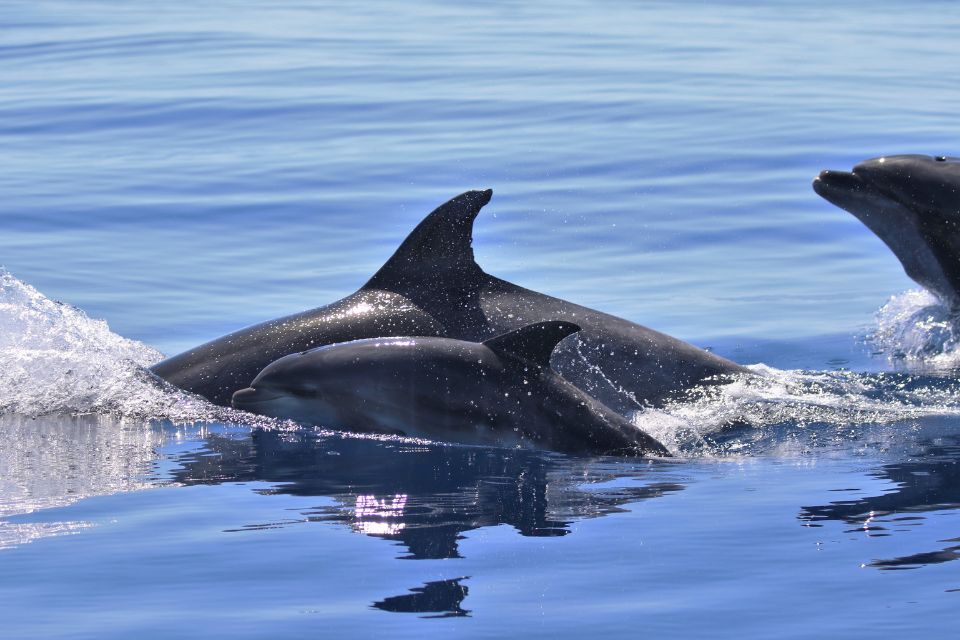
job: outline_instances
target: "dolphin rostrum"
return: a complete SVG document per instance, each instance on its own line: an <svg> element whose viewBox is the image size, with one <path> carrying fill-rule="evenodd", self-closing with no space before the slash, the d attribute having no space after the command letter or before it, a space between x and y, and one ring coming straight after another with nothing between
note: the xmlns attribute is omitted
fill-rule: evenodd
<svg viewBox="0 0 960 640"><path fill-rule="evenodd" d="M553 352L552 365L575 385L622 414L662 402L671 395L715 377L748 371L743 367L677 339L629 321L530 290L486 274L475 262L471 244L473 223L481 208L490 201L492 190L465 192L432 211L410 234L392 256L360 290L332 304L242 329L160 362L151 371L178 387L201 395L218 404L228 405L234 391L245 387L266 365L282 356L329 344L365 338L400 336L434 336L477 342L543 320L566 320L582 327L577 337L566 340Z"/></svg>
<svg viewBox="0 0 960 640"><path fill-rule="evenodd" d="M282 357L261 370L249 387L236 391L231 399L234 407L268 416L352 431L389 433L471 444L547 449L570 453L624 454L668 454L662 445L619 415L562 378L549 367L550 355L559 342L580 328L563 320L536 323L481 342L432 337L371 338L324 346Z"/></svg>
<svg viewBox="0 0 960 640"><path fill-rule="evenodd" d="M954 311L960 310L960 158L940 156L900 155L870 159L857 164L851 172L824 170L813 180L813 188L821 197L853 214L886 244L900 261L907 275L935 295Z"/></svg>

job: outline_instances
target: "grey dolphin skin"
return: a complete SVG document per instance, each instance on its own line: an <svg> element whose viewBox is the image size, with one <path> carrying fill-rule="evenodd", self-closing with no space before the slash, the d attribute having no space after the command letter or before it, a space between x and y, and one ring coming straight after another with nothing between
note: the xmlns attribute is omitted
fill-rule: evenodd
<svg viewBox="0 0 960 640"><path fill-rule="evenodd" d="M824 170L813 181L813 189L828 201L853 214L886 244L900 261L907 275L919 284L933 293L954 311L960 310L960 158L940 156L898 155L870 159L856 165L851 172Z"/></svg>
<svg viewBox="0 0 960 640"><path fill-rule="evenodd" d="M176 386L201 395L218 404L228 405L234 391L246 387L259 371L281 356L329 344L365 338L400 336L434 336L477 342L543 320L565 320L583 327L577 337L564 341L553 354L552 364L565 378L621 414L661 403L672 395L715 377L748 371L741 366L677 339L629 321L524 288L489 275L476 264L471 244L473 223L481 208L490 201L492 190L464 192L430 213L410 234L380 270L356 293L323 307L245 328L155 364L151 371Z"/></svg>
<svg viewBox="0 0 960 640"><path fill-rule="evenodd" d="M284 419L359 432L382 432L471 444L536 448L571 453L640 455L646 453L668 455L666 449L657 441L561 377L548 366L556 344L580 328L569 322L552 321L532 324L480 343L433 337L372 338L325 346L277 359L256 376L250 387L233 393L232 403L235 408Z"/></svg>

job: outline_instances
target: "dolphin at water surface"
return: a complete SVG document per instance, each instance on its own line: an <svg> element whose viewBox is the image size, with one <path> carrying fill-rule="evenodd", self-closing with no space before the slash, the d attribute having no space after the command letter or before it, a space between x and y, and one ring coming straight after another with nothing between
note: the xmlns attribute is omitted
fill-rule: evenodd
<svg viewBox="0 0 960 640"><path fill-rule="evenodd" d="M582 327L578 335L562 342L552 355L552 366L575 385L622 414L658 404L675 394L714 377L748 371L743 367L677 339L629 321L524 288L486 274L473 259L472 234L474 220L493 195L491 190L465 192L432 211L408 236L393 255L359 291L329 305L248 327L167 359L152 367L153 373L179 387L201 395L218 404L229 405L233 392L246 387L265 366L283 356L324 345L368 338L399 336L443 337L479 342L529 324L547 320L566 320Z"/></svg>
<svg viewBox="0 0 960 640"><path fill-rule="evenodd" d="M813 188L820 196L857 217L891 249L910 278L933 293L954 312L960 311L960 158L942 156L899 155L870 159L856 165L851 172L824 170L813 180Z"/></svg>
<svg viewBox="0 0 960 640"><path fill-rule="evenodd" d="M470 444L535 448L574 453L638 455L644 453L670 455L660 443L558 375L549 365L550 355L559 341L580 330L575 324L559 321L532 324L480 343L433 337L372 338L325 346L277 359L257 375L249 387L233 393L233 407L273 417L352 431L389 433Z"/></svg>

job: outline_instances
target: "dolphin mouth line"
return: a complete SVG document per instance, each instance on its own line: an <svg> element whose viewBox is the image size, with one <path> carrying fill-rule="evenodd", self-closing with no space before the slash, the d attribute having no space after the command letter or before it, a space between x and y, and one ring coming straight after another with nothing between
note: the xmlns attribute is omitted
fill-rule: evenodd
<svg viewBox="0 0 960 640"><path fill-rule="evenodd" d="M819 193L822 188L850 191L858 190L868 186L868 183L860 176L853 172L830 170L823 170L814 179L814 188Z"/></svg>
<svg viewBox="0 0 960 640"><path fill-rule="evenodd" d="M284 397L282 394L274 393L251 387L237 390L232 396L231 403L235 407L240 408L246 406L254 406L273 401L278 400Z"/></svg>
<svg viewBox="0 0 960 640"><path fill-rule="evenodd" d="M851 171L823 170L814 178L812 185L815 192L822 197L835 204L839 204L834 199L839 196L855 196L860 195L864 197L881 197L889 201L899 204L903 204L898 196L863 174L857 172L857 166Z"/></svg>

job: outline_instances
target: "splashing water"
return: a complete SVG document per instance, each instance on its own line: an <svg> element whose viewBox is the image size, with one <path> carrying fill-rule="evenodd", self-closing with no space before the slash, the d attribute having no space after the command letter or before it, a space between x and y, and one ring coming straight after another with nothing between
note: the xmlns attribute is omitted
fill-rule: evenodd
<svg viewBox="0 0 960 640"><path fill-rule="evenodd" d="M88 413L109 414L145 419L163 419L180 422L225 418L225 411L197 397L178 390L154 377L145 368L162 359L163 354L141 343L111 333L105 321L92 319L79 309L50 299L4 270L0 270L0 414L11 413L33 417L57 413L72 414Z"/></svg>
<svg viewBox="0 0 960 640"><path fill-rule="evenodd" d="M903 362L908 365L921 365L931 369L946 369L960 367L960 318L951 314L949 309L936 296L925 290L911 290L892 297L876 314L876 328L866 337L869 342L893 360Z"/></svg>
<svg viewBox="0 0 960 640"><path fill-rule="evenodd" d="M880 448L885 448L920 418L960 415L960 382L950 379L894 373L865 374L846 371L816 372L778 370L761 364L748 367L754 373L732 376L728 383L696 387L660 409L648 409L634 415L633 422L659 440L675 453L710 455L773 453L780 455L800 454L835 445L846 448L852 440L881 439Z"/></svg>

